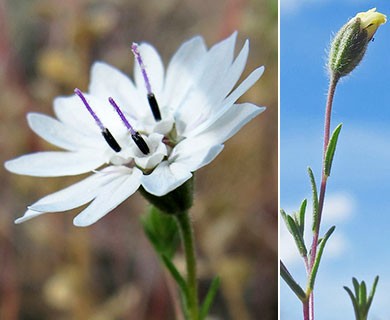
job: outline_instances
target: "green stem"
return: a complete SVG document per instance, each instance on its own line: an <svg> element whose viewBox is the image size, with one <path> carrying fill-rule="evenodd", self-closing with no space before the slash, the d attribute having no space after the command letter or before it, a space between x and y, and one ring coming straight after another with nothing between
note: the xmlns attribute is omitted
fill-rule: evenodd
<svg viewBox="0 0 390 320"><path fill-rule="evenodd" d="M188 212L184 212L184 213L176 215L175 216L178 223L184 249L186 263L187 277L188 299L187 304L188 310L188 314L191 320L199 320L199 308L198 295L197 276L196 261L194 241L193 232L191 224L190 217Z"/></svg>

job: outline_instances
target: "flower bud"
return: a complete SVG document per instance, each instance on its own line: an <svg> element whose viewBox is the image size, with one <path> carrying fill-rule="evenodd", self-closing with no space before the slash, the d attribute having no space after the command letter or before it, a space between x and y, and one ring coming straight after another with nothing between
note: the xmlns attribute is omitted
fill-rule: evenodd
<svg viewBox="0 0 390 320"><path fill-rule="evenodd" d="M331 76L337 79L347 75L360 63L366 51L368 44L373 37L376 31L380 25L386 22L386 16L376 11L376 7L366 12L358 13L355 17L349 20L338 32L335 36L331 44L328 66Z"/></svg>

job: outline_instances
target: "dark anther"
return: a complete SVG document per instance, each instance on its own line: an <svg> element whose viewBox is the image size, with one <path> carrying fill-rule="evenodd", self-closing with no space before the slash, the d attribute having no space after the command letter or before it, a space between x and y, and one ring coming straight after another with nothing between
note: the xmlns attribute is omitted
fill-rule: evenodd
<svg viewBox="0 0 390 320"><path fill-rule="evenodd" d="M154 117L156 121L160 121L162 119L158 104L154 94L152 93L148 93L147 96L148 101L152 111Z"/></svg>
<svg viewBox="0 0 390 320"><path fill-rule="evenodd" d="M121 148L117 141L115 139L107 128L102 131L102 134L109 146L116 152L120 152L121 150Z"/></svg>
<svg viewBox="0 0 390 320"><path fill-rule="evenodd" d="M133 140L141 151L142 153L146 155L149 154L150 150L144 139L142 137L137 131L136 133L132 135L132 138Z"/></svg>

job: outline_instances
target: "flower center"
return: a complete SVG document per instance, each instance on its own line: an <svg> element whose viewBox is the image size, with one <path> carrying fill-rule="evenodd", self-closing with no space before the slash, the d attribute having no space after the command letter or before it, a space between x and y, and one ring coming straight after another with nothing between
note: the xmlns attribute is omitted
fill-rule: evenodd
<svg viewBox="0 0 390 320"><path fill-rule="evenodd" d="M143 60L140 53L138 49L138 45L134 42L131 47L133 53L140 67L147 91L147 96L148 102L155 120L156 121L158 122L162 119L158 103L154 94L152 91L151 84L149 78L147 74L145 64L144 66Z"/></svg>

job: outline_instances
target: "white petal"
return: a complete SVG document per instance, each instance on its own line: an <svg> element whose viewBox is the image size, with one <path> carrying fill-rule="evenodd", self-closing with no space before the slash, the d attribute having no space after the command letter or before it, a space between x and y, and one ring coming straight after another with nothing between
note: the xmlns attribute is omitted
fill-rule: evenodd
<svg viewBox="0 0 390 320"><path fill-rule="evenodd" d="M91 116L88 112L80 98L74 95L67 97L58 97L54 99L54 110L56 115L59 120L77 132L83 133L87 135L91 133L99 134L99 129Z"/></svg>
<svg viewBox="0 0 390 320"><path fill-rule="evenodd" d="M100 128L79 97L75 96L73 97L60 97L55 99L54 102L55 113L60 120L75 131L88 137L95 140L95 145L91 147L101 150L109 150L110 148L102 136ZM88 93L84 93L84 96L92 109L102 123L104 127L108 128L115 138L116 137L121 136L127 133L126 128L115 111L108 101L108 99L101 99Z"/></svg>
<svg viewBox="0 0 390 320"><path fill-rule="evenodd" d="M243 94L260 78L264 71L264 67L260 67L252 72L223 102L223 106L215 113L211 116L207 117L207 119L200 124L195 127L191 127L186 130L183 134L187 137L192 137L199 134L200 132L204 131L211 126L220 118L227 112L231 109L231 105Z"/></svg>
<svg viewBox="0 0 390 320"><path fill-rule="evenodd" d="M203 67L199 68L201 73L197 81L199 88L210 101L218 100L220 94L219 90L215 90L215 85L219 86L221 81L226 81L225 76L233 61L234 51L237 34L235 31L231 36L215 45L208 51L202 66ZM194 77L197 77L196 73Z"/></svg>
<svg viewBox="0 0 390 320"><path fill-rule="evenodd" d="M175 122L174 117L173 119L172 115L168 115L161 120L157 122L155 120L152 126L153 129L146 132L154 132L159 133L164 135L169 134L169 133L172 129Z"/></svg>
<svg viewBox="0 0 390 320"><path fill-rule="evenodd" d="M181 185L186 181L191 178L192 174L186 167L180 164L175 163L169 164L166 160L158 165L150 175L144 175L142 178L142 185L146 191L154 195L159 196L163 196L175 189Z"/></svg>
<svg viewBox="0 0 390 320"><path fill-rule="evenodd" d="M216 84L213 89L215 92L216 100L210 102L211 109L209 112L215 109L219 109L221 103L233 88L236 84L243 72L247 61L249 50L249 41L246 41L242 49L237 57L233 63L226 72L226 74L222 75L221 78L222 80L217 83Z"/></svg>
<svg viewBox="0 0 390 320"><path fill-rule="evenodd" d="M46 213L47 212L39 212L31 210L27 210L23 216L15 220L15 223L18 224L22 223L36 217Z"/></svg>
<svg viewBox="0 0 390 320"><path fill-rule="evenodd" d="M99 191L99 193L93 202L88 207L75 217L73 221L74 225L83 227L93 224L119 205L135 192L139 188L142 174L142 172L135 168L131 174L119 176L108 184L102 187Z"/></svg>
<svg viewBox="0 0 390 320"><path fill-rule="evenodd" d="M236 133L247 123L266 109L265 107L259 107L253 104L249 103L245 103L241 104L235 104L221 117L208 128L196 137L200 138L204 141L208 141L208 143L216 144L225 142L227 140Z"/></svg>
<svg viewBox="0 0 390 320"><path fill-rule="evenodd" d="M263 66L256 69L234 90L233 91L224 101L224 105L228 105L228 106L236 102L239 97L240 97L256 83L262 75L264 71L264 67Z"/></svg>
<svg viewBox="0 0 390 320"><path fill-rule="evenodd" d="M14 223L21 223L43 214L50 212L57 212L69 210L80 206L91 201L98 196L98 197L113 186L119 186L121 180L128 180L130 176L139 181L142 174L138 169L133 170L126 167L109 167L77 183L59 191L49 195L41 199L29 207L23 217L17 219Z"/></svg>
<svg viewBox="0 0 390 320"><path fill-rule="evenodd" d="M218 43L213 46L207 53L206 60L203 65L203 70L199 70L202 72L201 77L202 81L207 81L207 83L204 83L204 88L209 89L209 85L212 78L218 75L224 74L225 72L230 66L233 60L234 54L235 45L237 36L237 32L233 32L229 37Z"/></svg>
<svg viewBox="0 0 390 320"><path fill-rule="evenodd" d="M147 155L143 154L141 150L138 147L134 146L134 160L138 167L145 169L151 169L157 166L161 161L167 154L167 147L162 141L164 137L163 135L157 133L153 133L147 137L143 137L145 141L148 146L150 151Z"/></svg>
<svg viewBox="0 0 390 320"><path fill-rule="evenodd" d="M161 58L155 48L149 44L145 43L141 43L138 48L144 64L151 86L152 90L156 97L157 101L161 101L163 85L164 83L164 67ZM139 65L135 59L134 66L134 75L137 88L140 92L140 96L144 96L145 102L147 92L144 79L141 72Z"/></svg>
<svg viewBox="0 0 390 320"><path fill-rule="evenodd" d="M104 170L92 175L85 179L66 188L46 196L28 207L29 209L40 212L57 212L64 211L76 208L93 200L96 196L103 185L108 183L115 179L121 175L110 173L104 173Z"/></svg>
<svg viewBox="0 0 390 320"><path fill-rule="evenodd" d="M224 146L220 144L211 146L205 146L201 144L203 140L195 138L191 139L191 143L184 144L180 143L175 147L171 155L170 160L176 163L183 165L187 168L192 172L208 164L217 157L218 154L223 150Z"/></svg>
<svg viewBox="0 0 390 320"><path fill-rule="evenodd" d="M210 111L216 108L220 110L220 104L234 85L238 74L242 74L240 70L245 66L247 51L248 44L245 45L236 64L232 68L234 49L237 33L235 32L228 38L212 47L195 71L193 76L194 80L194 84L188 91L188 93L180 107L177 111L179 133L185 135L196 126L208 119L210 115ZM230 83L234 80L233 85Z"/></svg>
<svg viewBox="0 0 390 320"><path fill-rule="evenodd" d="M195 81L194 76L195 71L199 68L200 64L204 57L207 51L203 38L198 36L193 38L186 42L184 42L172 58L167 69L164 91L164 101L166 105L168 105L172 112L181 104L189 89L193 86Z"/></svg>
<svg viewBox="0 0 390 320"><path fill-rule="evenodd" d="M220 118L206 130L194 137L188 138L182 141L174 147L169 160L179 164L182 164L192 172L208 164L222 151L223 147L222 143L228 139L233 135L244 125L265 109L249 103L234 105Z"/></svg>
<svg viewBox="0 0 390 320"><path fill-rule="evenodd" d="M91 171L97 168L103 164L106 160L100 154L96 154L92 149L91 151L75 152L38 152L22 156L12 160L5 162L5 168L14 173L33 176L48 177L75 175Z"/></svg>
<svg viewBox="0 0 390 320"><path fill-rule="evenodd" d="M142 111L148 107L144 96L141 97L130 78L117 69L103 62L97 62L93 64L91 71L91 81L89 87L89 93L105 101L110 97L114 98L114 99L123 111L127 111L132 118L137 118L144 114ZM141 106L139 102L145 100L145 103Z"/></svg>
<svg viewBox="0 0 390 320"><path fill-rule="evenodd" d="M83 147L88 147L94 146L95 140L72 129L55 119L46 115L37 113L29 113L27 116L29 126L34 132L47 141L52 144L64 149L68 150L75 151Z"/></svg>

